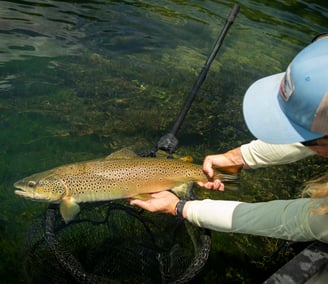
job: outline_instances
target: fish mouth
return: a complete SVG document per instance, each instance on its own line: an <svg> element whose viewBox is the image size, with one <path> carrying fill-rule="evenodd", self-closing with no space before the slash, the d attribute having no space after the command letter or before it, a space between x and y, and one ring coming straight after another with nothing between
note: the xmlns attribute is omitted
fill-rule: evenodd
<svg viewBox="0 0 328 284"><path fill-rule="evenodd" d="M28 198L35 198L33 193L28 192L21 188L15 187L17 188L19 188L14 191L14 193L17 195L22 196Z"/></svg>
<svg viewBox="0 0 328 284"><path fill-rule="evenodd" d="M52 200L50 196L46 196L37 192L27 187L26 187L18 182L17 181L14 185L14 186L16 189L14 192L15 194L24 198L34 200L34 201L45 202L59 203L59 200Z"/></svg>
<svg viewBox="0 0 328 284"><path fill-rule="evenodd" d="M35 192L30 190L18 182L14 183L14 185L16 189L14 192L16 195L31 199L40 199L36 196Z"/></svg>
<svg viewBox="0 0 328 284"><path fill-rule="evenodd" d="M18 195L22 195L26 194L26 190L25 192L24 188L21 187L18 182L14 183L14 187L17 189L13 192Z"/></svg>
<svg viewBox="0 0 328 284"><path fill-rule="evenodd" d="M25 191L21 189L18 189L13 192L18 195L22 195L26 194L26 191Z"/></svg>
<svg viewBox="0 0 328 284"><path fill-rule="evenodd" d="M44 196L38 194L38 193L26 191L23 189L18 189L14 191L15 194L24 198L33 200L41 202L49 202L49 198L45 198Z"/></svg>

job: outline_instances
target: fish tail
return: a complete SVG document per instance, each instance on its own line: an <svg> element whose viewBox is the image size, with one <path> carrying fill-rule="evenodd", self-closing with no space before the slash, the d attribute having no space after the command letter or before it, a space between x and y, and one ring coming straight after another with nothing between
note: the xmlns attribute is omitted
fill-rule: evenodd
<svg viewBox="0 0 328 284"><path fill-rule="evenodd" d="M243 165L235 165L231 166L228 166L215 168L220 172L226 174L236 174L240 173L241 169L242 171Z"/></svg>
<svg viewBox="0 0 328 284"><path fill-rule="evenodd" d="M214 175L214 179L220 179L224 184L226 189L231 190L235 190L239 189L239 175L237 174L227 174L216 171L215 171Z"/></svg>

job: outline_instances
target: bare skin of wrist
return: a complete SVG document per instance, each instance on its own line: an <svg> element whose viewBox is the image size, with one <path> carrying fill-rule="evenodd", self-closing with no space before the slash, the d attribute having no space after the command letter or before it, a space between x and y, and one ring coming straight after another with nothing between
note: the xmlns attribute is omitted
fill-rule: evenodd
<svg viewBox="0 0 328 284"><path fill-rule="evenodd" d="M171 214L171 215L176 216L176 206L179 200L179 199L176 195L169 191L161 191L163 192L159 192L153 193L151 194L151 198L147 200L134 199L130 199L130 205L136 205L142 208L151 212L159 212ZM187 211L192 201L187 201L184 206L182 214L184 219L188 218L187 217Z"/></svg>
<svg viewBox="0 0 328 284"><path fill-rule="evenodd" d="M223 154L214 155L210 155L205 158L203 165L203 171L209 178L209 182L198 182L199 185L204 187L208 189L219 190L224 190L224 184L219 180L213 180L213 168L228 168L230 167L239 169L245 169L249 168L246 164L243 158L241 153L240 148L236 148L227 152ZM167 213L176 216L176 206L179 200L179 199L176 195L169 191L162 191L150 194L150 198L147 200L133 199L132 197L130 200L130 205L136 205L142 208L151 212L158 212ZM182 213L184 218L187 218L187 212L190 205L192 201L186 202Z"/></svg>
<svg viewBox="0 0 328 284"><path fill-rule="evenodd" d="M239 147L234 149L233 149L229 151L222 155L224 155L230 162L232 167L233 166L238 166L242 169L249 169L249 167L246 163L242 155L241 148Z"/></svg>

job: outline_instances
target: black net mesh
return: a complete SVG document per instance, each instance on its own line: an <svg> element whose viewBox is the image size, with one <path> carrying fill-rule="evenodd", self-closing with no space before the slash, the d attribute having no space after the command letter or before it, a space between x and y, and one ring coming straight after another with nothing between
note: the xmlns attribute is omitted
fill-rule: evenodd
<svg viewBox="0 0 328 284"><path fill-rule="evenodd" d="M62 221L57 208L51 205L47 210L46 217L37 219L29 230L23 250L25 278L28 283L181 283L187 283L197 275L206 262L210 249L210 237L207 232L175 217L164 214L153 214L129 206L126 201L85 204L81 206L80 218L66 225Z"/></svg>

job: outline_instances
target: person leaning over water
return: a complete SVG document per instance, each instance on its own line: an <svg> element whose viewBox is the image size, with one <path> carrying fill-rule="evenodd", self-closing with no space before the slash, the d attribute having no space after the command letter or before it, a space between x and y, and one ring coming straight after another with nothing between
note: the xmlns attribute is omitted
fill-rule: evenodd
<svg viewBox="0 0 328 284"><path fill-rule="evenodd" d="M308 46L301 51L292 61L285 72L260 79L251 85L245 94L243 106L244 116L248 127L255 137L259 139L223 154L206 156L203 163L203 170L209 177L209 181L198 185L214 190L224 190L224 184L217 180L211 181L213 174L213 167L237 166L241 169L252 169L273 165L290 163L315 154L328 158L328 33L319 36ZM289 200L277 200L265 202L250 203L222 200L197 200L187 201L179 200L173 193L166 191L151 194L153 198L147 201L132 199L129 204L139 206L152 212L163 212L182 217L198 226L222 232L232 232L266 236L295 241L308 241L317 240L328 243L328 173L320 179L309 183L306 190L312 197Z"/></svg>

